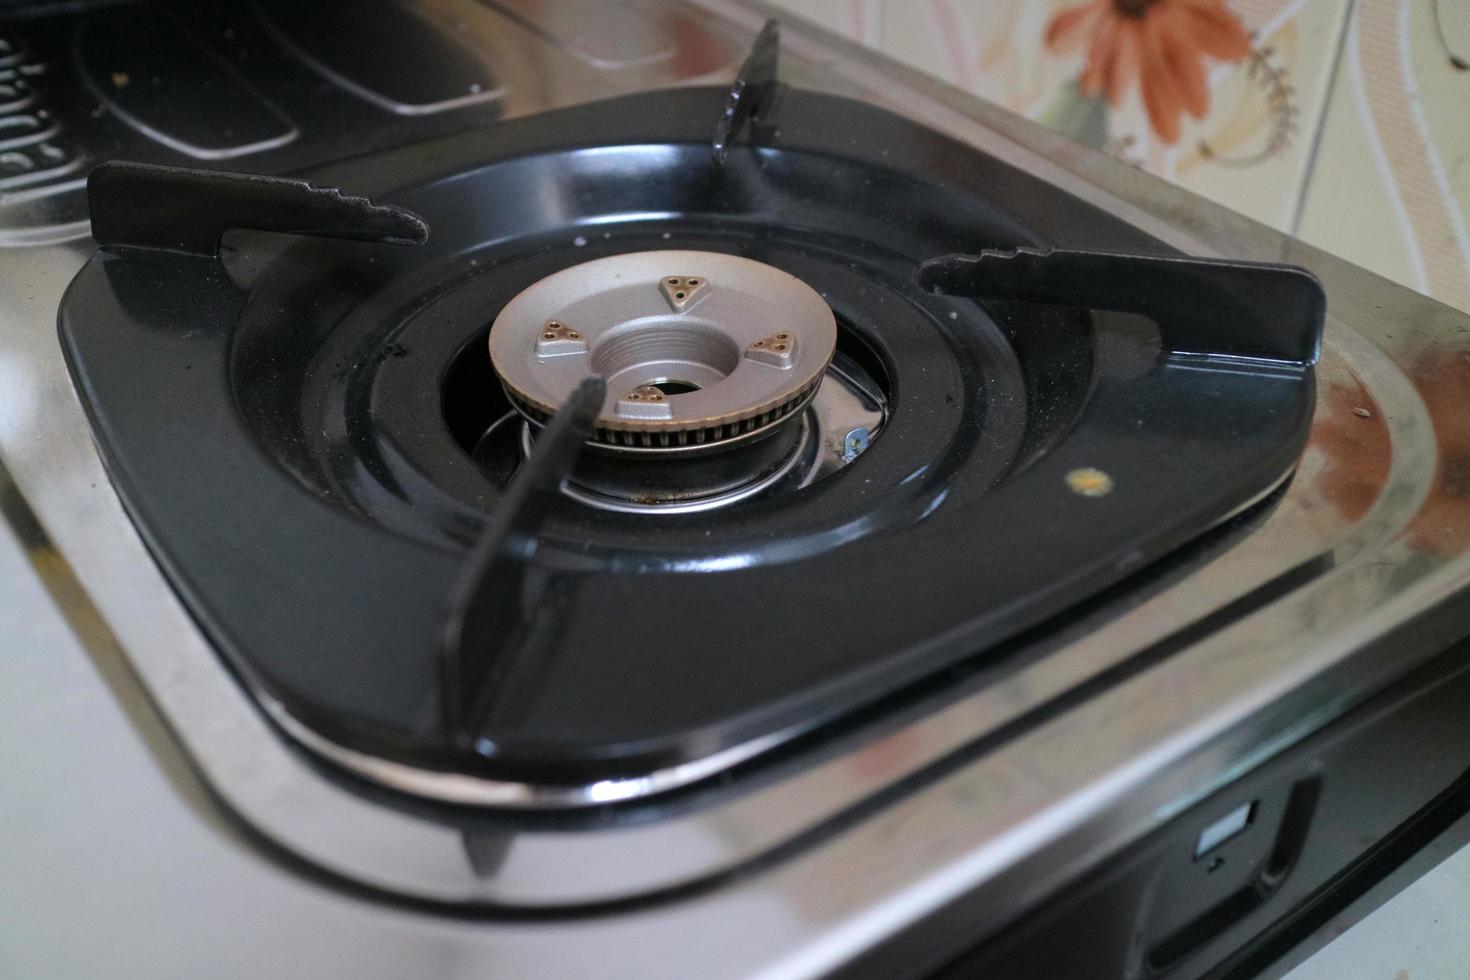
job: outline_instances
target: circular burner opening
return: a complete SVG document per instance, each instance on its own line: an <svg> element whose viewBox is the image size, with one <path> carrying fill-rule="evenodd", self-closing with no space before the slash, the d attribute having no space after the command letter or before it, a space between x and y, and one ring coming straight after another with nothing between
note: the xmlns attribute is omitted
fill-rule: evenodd
<svg viewBox="0 0 1470 980"><path fill-rule="evenodd" d="M688 393L715 385L730 375L740 363L741 351L729 337L710 327L694 323L672 325L631 323L604 337L592 351L592 369L606 377L610 392L629 393L640 386L653 385L668 394ZM677 386L679 390L666 390L664 384Z"/></svg>
<svg viewBox="0 0 1470 980"><path fill-rule="evenodd" d="M809 485L851 464L867 446L852 437L859 429L866 432L869 445L876 440L888 417L892 383L883 361L855 329L843 323L839 332L838 352L815 399L802 417L770 438L731 447L716 454L677 460L625 459L590 448L563 493L581 503L602 510L641 514L687 514L717 509L759 495L788 492ZM446 380L445 407L458 442L495 484L506 485L534 446L534 429L498 390L487 400L486 385L496 385L480 351L471 343L456 356ZM678 382L664 381L675 395Z"/></svg>
<svg viewBox="0 0 1470 980"><path fill-rule="evenodd" d="M680 380L661 378L645 382L646 386L657 388L666 395L674 395L687 393L699 390L703 387L692 382Z"/></svg>
<svg viewBox="0 0 1470 980"><path fill-rule="evenodd" d="M510 317L503 306L489 337L490 358L485 358L485 337L459 350L443 380L445 414L456 439L494 483L505 487L533 448L546 418L535 403L548 380L570 383L590 372L609 379L608 394L592 440L563 488L563 494L596 509L643 514L683 514L712 510L757 496L785 495L852 464L873 442L888 420L892 384L887 364L862 327L840 317L812 287L781 269L718 253L623 253L622 259L684 272L676 289L670 278L618 267L582 283L585 265L553 275L545 303ZM542 291L534 286L517 294L521 305ZM809 369L821 369L809 382L798 379ZM696 264L708 267L709 275L694 274ZM775 297L777 283L791 290ZM737 277L749 269L753 283Z"/></svg>

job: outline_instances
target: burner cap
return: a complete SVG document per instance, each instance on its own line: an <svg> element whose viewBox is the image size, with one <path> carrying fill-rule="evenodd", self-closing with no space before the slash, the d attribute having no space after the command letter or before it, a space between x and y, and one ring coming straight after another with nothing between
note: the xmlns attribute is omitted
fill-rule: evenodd
<svg viewBox="0 0 1470 980"><path fill-rule="evenodd" d="M753 439L796 417L815 393L836 350L835 316L819 294L800 280L767 264L722 253L677 250L630 253L586 262L542 279L516 296L495 319L488 342L493 365L512 403L533 422L545 422L583 378L596 373L606 377L608 392L592 441L621 450L656 453L687 452Z"/></svg>

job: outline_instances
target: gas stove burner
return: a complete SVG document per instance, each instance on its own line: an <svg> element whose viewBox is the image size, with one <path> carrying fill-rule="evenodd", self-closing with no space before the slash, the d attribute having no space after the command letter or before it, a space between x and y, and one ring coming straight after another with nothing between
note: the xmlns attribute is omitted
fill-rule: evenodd
<svg viewBox="0 0 1470 980"><path fill-rule="evenodd" d="M881 700L1006 655L1035 631L1172 556L1277 488L1300 459L1312 415L1321 290L1294 269L1191 259L1006 165L874 107L814 92L784 92L780 146L711 161L708 136L726 92L675 88L506 124L492 145L479 138L333 168L322 185L135 168L93 178L93 192L114 202L190 200L186 240L213 259L181 254L147 207L120 225L71 286L59 312L62 341L125 502L216 643L268 710L314 732L318 752L372 779L422 796L513 807L576 807L680 787L783 743L851 723ZM170 391L167 420L211 419L211 439L160 419L159 390ZM1069 474L1101 470L1113 492L1081 494ZM380 244L413 239L413 216L434 230L413 250ZM665 507L675 515L651 524L632 512ZM251 229L325 234L291 241ZM712 517L688 513L740 500Z"/></svg>
<svg viewBox="0 0 1470 980"><path fill-rule="evenodd" d="M709 511L762 495L803 487L851 463L873 443L887 416L887 396L868 370L843 349L836 318L824 298L802 280L770 264L724 253L685 250L632 252L588 262L538 280L507 305L490 333L491 356L513 410L498 418L477 441L477 459L510 445L509 432L522 459L529 458L546 417L524 393L532 382L560 386L594 373L612 378L593 437L562 493L596 509L624 513L677 515ZM695 274L659 275L670 268L700 270ZM509 364L521 384L507 378L501 363ZM548 384L546 366L560 369Z"/></svg>
<svg viewBox="0 0 1470 980"><path fill-rule="evenodd" d="M585 377L603 375L608 392L590 442L605 451L659 456L700 454L767 437L796 420L816 392L835 352L837 328L833 312L814 289L787 273L760 262L721 253L679 250L635 252L586 262L540 280L515 297L496 318L488 340L493 366L513 404L535 425L543 424Z"/></svg>

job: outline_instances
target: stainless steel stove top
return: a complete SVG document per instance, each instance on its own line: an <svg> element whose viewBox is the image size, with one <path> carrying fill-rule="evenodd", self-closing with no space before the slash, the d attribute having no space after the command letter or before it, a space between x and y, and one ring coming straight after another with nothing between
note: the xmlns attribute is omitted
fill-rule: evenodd
<svg viewBox="0 0 1470 980"><path fill-rule="evenodd" d="M223 666L154 564L109 485L58 349L55 314L64 289L94 248L68 188L35 211L37 183L1 192L0 249L0 634L10 638L0 665L0 802L9 846L0 850L0 971L19 976L178 976L210 974L371 975L818 976L883 943L890 963L918 954L896 938L961 896L976 935L1337 716L1469 630L1461 600L1470 580L1470 497L1463 480L1470 438L1456 410L1470 360L1470 318L806 26L787 23L783 40L789 81L888 107L1031 172L1190 254L1300 264L1323 280L1329 309L1313 438L1297 474L1270 515L1229 548L1121 614L1076 624L1044 651L790 766L777 766L717 806L675 808L655 819L571 830L553 820L512 825L489 815L467 829L381 798L319 767L280 737ZM600 6L436 0L424 5L470 44L491 46L499 112L511 117L648 87L727 79L768 12L737 0L636 4L637 30L621 19L592 30ZM55 115L84 160L91 111ZM48 75L37 71L31 83L44 100Z"/></svg>

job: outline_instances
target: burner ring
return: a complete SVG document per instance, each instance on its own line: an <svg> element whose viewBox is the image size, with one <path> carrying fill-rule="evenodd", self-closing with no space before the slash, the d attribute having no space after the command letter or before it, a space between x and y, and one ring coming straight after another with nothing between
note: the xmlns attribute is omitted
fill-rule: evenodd
<svg viewBox="0 0 1470 980"><path fill-rule="evenodd" d="M533 423L545 423L582 379L598 373L608 380L608 394L591 441L616 451L687 453L758 437L796 418L814 395L836 350L836 320L819 293L797 278L764 263L722 253L674 250L635 252L587 262L546 277L517 295L494 320L489 342L492 363L512 404Z"/></svg>
<svg viewBox="0 0 1470 980"><path fill-rule="evenodd" d="M795 431L791 444L778 452L774 466L755 472L747 479L723 486L706 493L690 493L682 497L632 493L585 483L576 474L563 485L561 492L569 498L599 510L638 515L677 515L707 512L749 499L788 479L811 454L815 423L804 418L793 424ZM530 457L534 442L531 423L523 421L519 442L522 458Z"/></svg>

